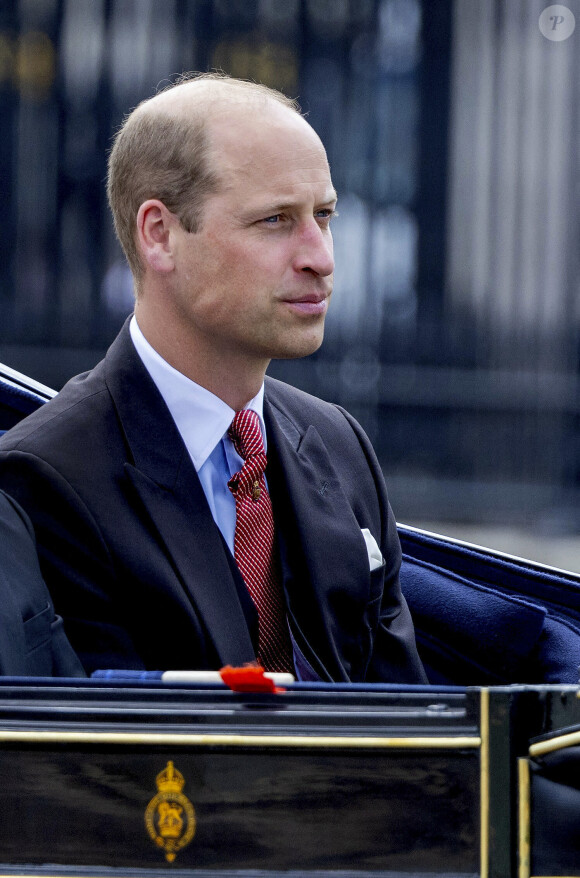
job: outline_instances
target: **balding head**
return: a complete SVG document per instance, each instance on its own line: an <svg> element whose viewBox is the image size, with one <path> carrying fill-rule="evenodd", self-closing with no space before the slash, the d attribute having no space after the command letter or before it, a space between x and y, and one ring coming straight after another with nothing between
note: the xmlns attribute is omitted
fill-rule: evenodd
<svg viewBox="0 0 580 878"><path fill-rule="evenodd" d="M158 199L177 217L188 232L195 232L199 229L205 200L212 193L219 191L221 181L212 158L217 147L210 135L213 120L228 118L228 114L256 110L266 113L274 108L299 115L298 105L281 93L262 85L231 78L222 74L212 73L183 77L153 97L141 103L125 120L115 139L109 160L107 191L117 233L138 287L144 270L136 241L136 218L140 206L149 199Z"/></svg>
<svg viewBox="0 0 580 878"><path fill-rule="evenodd" d="M167 87L158 91L154 97L143 102L136 108L135 113L165 111L175 115L196 113L208 118L213 114L227 111L234 106L245 106L249 108L265 108L272 103L283 106L296 113L300 113L299 104L282 93L262 84L230 77L222 73L211 72L200 74L184 74Z"/></svg>

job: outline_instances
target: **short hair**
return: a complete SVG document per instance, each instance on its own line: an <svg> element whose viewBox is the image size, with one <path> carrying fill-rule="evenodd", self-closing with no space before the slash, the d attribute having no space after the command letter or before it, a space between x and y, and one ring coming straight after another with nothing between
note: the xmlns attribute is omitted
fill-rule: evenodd
<svg viewBox="0 0 580 878"><path fill-rule="evenodd" d="M196 232L201 227L203 207L207 196L219 190L220 180L212 165L205 107L190 117L166 110L162 104L153 112L136 112L159 95L191 82L212 81L226 86L228 92L246 99L257 98L277 102L300 115L300 108L297 102L280 92L258 83L233 78L221 72L184 74L128 114L115 137L109 158L107 192L116 232L138 286L143 273L143 267L136 240L136 219L139 208L147 199L158 199L177 217L185 231Z"/></svg>

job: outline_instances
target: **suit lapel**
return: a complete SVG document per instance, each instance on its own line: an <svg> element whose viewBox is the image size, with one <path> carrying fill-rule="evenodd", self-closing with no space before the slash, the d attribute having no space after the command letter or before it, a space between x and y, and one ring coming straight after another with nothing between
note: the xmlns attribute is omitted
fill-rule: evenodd
<svg viewBox="0 0 580 878"><path fill-rule="evenodd" d="M265 399L265 417L268 434L268 475L278 533L291 621L299 631L299 640L303 636L309 648L315 652L313 665L323 678L328 676L334 680L349 679L351 669L344 656L360 653L360 645L354 641L360 634L349 626L348 597L361 588L367 598L370 578L361 578L361 571L368 569L368 560L360 528L324 445L316 429L312 425L303 430L286 414Z"/></svg>
<svg viewBox="0 0 580 878"><path fill-rule="evenodd" d="M126 325L107 355L106 381L116 407L129 450L125 471L147 513L155 525L175 567L179 580L201 616L222 663L241 664L254 660L255 654L227 555L220 533L213 519L197 474L173 420L162 398L135 351Z"/></svg>

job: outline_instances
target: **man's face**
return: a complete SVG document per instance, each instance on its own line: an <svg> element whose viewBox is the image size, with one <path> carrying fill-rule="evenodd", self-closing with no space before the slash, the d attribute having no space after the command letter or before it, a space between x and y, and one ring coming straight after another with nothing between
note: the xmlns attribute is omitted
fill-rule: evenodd
<svg viewBox="0 0 580 878"><path fill-rule="evenodd" d="M325 315L332 289L333 251L329 225L336 201L325 151L317 135L302 118L281 106L266 107L260 112L253 108L238 109L213 120L210 127L213 163L223 184L220 192L209 197L204 207L201 229L196 234L178 230L174 283L175 299L180 321L186 321L193 345L198 343L208 358L239 365L267 366L270 359L300 357L314 352L322 342Z"/></svg>

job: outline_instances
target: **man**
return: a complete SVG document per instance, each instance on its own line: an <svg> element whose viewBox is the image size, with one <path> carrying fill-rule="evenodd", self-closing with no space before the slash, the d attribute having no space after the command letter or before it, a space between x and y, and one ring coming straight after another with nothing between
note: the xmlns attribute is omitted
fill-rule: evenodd
<svg viewBox="0 0 580 878"><path fill-rule="evenodd" d="M75 677L84 676L83 668L67 640L61 619L55 615L54 609L39 568L32 528L27 517L14 501L0 490L0 674L12 676L60 676Z"/></svg>
<svg viewBox="0 0 580 878"><path fill-rule="evenodd" d="M330 225L336 202L325 151L318 137L289 99L262 86L209 74L183 81L140 105L125 121L110 155L108 191L116 228L135 279L136 312L95 370L71 381L55 399L8 433L0 443L0 483L13 493L32 517L38 538L43 571L69 635L86 668L211 668L260 660L267 669L291 669L303 679L424 682L411 622L397 582L401 552L380 469L362 429L343 411L264 376L271 358L304 357L319 348L332 287L333 258Z"/></svg>

